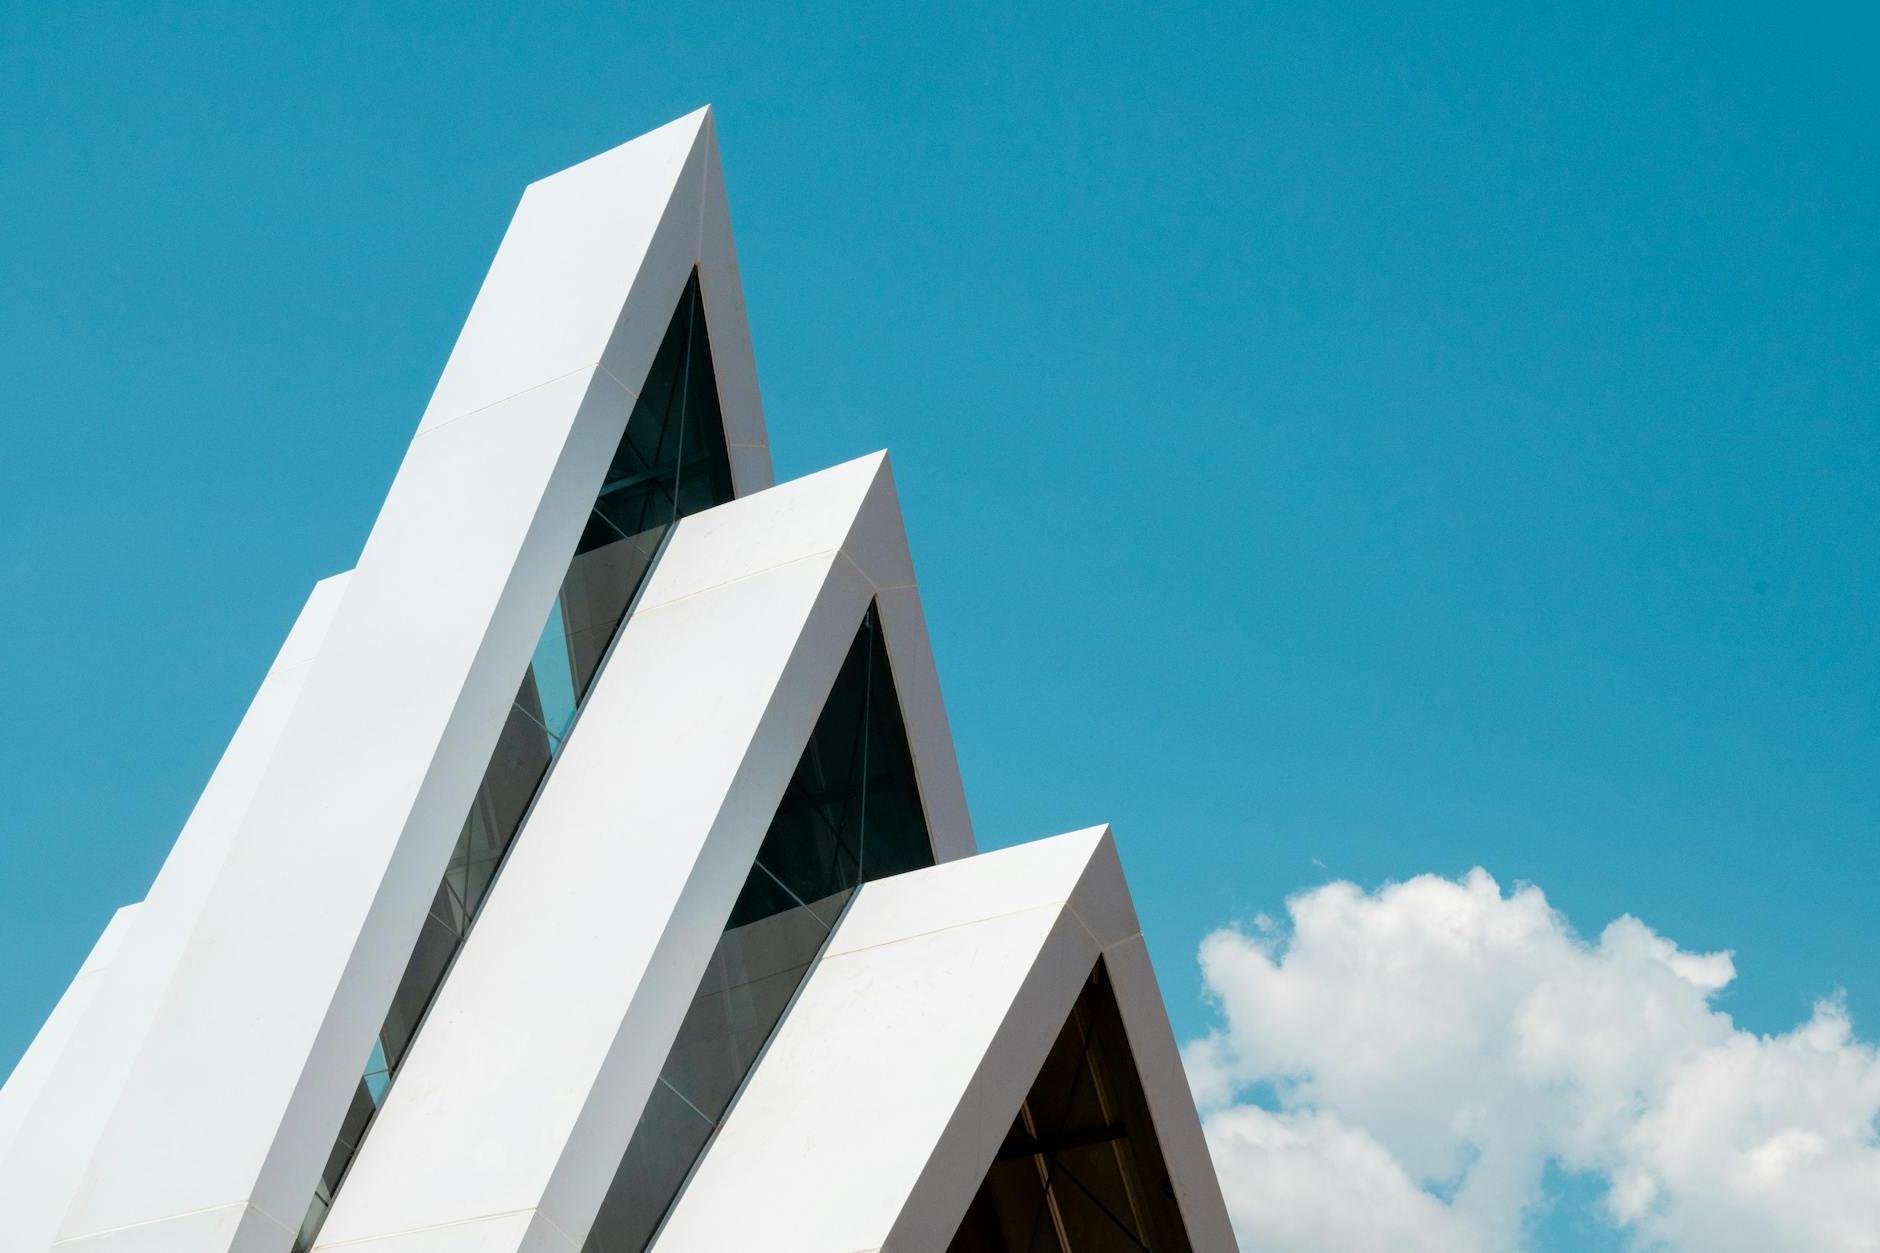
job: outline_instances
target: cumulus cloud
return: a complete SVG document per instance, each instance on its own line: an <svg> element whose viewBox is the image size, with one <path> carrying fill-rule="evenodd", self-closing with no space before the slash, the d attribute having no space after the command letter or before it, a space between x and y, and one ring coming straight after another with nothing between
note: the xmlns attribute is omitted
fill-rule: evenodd
<svg viewBox="0 0 1880 1253"><path fill-rule="evenodd" d="M1880 1054L1855 1036L1842 1005L1826 1000L1796 1029L1770 1037L1739 1030L1712 1000L1735 977L1731 955L1688 953L1635 918L1620 918L1589 943L1529 885L1507 894L1479 868L1458 881L1428 875L1368 893L1347 882L1323 886L1288 901L1288 920L1216 932L1203 942L1200 962L1223 1024L1185 1053L1234 1223L1248 1251L1400 1250L1519 1251L1543 1205L1549 1166L1598 1180L1605 1216L1639 1248L1677 1252L1880 1250Z"/></svg>

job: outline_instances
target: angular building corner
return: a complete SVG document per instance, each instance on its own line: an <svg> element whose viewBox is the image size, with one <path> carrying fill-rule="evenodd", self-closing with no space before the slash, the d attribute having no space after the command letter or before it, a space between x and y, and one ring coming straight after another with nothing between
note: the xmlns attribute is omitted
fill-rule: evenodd
<svg viewBox="0 0 1880 1253"><path fill-rule="evenodd" d="M353 572L317 586L144 901L120 911L0 1094L0 1253L723 1253L1215 1253L1235 1246L1110 832L1101 828L977 854L887 453L775 485L711 115L705 109L527 188Z"/></svg>

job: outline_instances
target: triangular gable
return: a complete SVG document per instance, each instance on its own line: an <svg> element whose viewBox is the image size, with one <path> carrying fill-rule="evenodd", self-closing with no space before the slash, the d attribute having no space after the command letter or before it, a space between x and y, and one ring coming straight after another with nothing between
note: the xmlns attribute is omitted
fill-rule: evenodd
<svg viewBox="0 0 1880 1253"><path fill-rule="evenodd" d="M951 1242L946 1253L1190 1253L1192 1249L1105 963L1100 958L1056 1037Z"/></svg>
<svg viewBox="0 0 1880 1253"><path fill-rule="evenodd" d="M708 1253L759 1246L769 1253L938 1253L952 1245L962 1253L1107 1253L1140 1238L1156 1253L1231 1251L1234 1241L1107 829L1022 845L863 886L653 1243L653 1253ZM1038 1211L1040 1156L1060 1166L1050 1192L1085 1184L1124 1220L1112 1224L1081 1196ZM1101 1072L1079 1067L1086 1040L1101 1057ZM1016 1185L1028 1170L1035 1182L1029 1194ZM1110 1095L1092 1100L1099 1073Z"/></svg>

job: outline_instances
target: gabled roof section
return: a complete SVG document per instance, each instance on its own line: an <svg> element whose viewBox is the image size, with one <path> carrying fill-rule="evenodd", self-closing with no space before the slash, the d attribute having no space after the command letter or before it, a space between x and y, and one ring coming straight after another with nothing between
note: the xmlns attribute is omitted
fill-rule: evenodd
<svg viewBox="0 0 1880 1253"><path fill-rule="evenodd" d="M1137 1158L1136 1180L1167 1193L1113 1230L1085 1221L1082 1240L1034 1245L1067 1253L1105 1253L1138 1240L1156 1253L1221 1253L1236 1247L1108 829L1098 827L863 885L651 1248L654 1253L713 1253L759 1247L771 1253L928 1253L949 1248L969 1214L989 1174L1012 1155L1069 1160L1079 1140L1126 1129ZM1085 1082L1064 1045L1067 1031L1101 1036L1110 1078L1134 1077L1103 1122L1048 1115L1032 1120L1029 1137L1013 1137L1015 1111ZM1094 1191L1114 1204L1116 1187L1080 1161ZM1085 1212L1062 1206L1065 1233ZM1114 994L1114 1023L1102 1021Z"/></svg>

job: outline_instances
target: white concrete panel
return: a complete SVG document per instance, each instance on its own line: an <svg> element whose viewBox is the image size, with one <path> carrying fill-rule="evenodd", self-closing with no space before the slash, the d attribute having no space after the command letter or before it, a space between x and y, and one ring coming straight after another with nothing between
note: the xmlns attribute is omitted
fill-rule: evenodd
<svg viewBox="0 0 1880 1253"><path fill-rule="evenodd" d="M530 185L525 191L424 414L419 430L428 430L537 386L600 365L623 319L630 292L664 234L667 252L679 252L683 267L675 276L668 264L656 276L665 309L638 309L632 322L649 326L652 347L664 330L696 246L698 206L703 177L705 110L701 110ZM636 393L645 373L644 362L638 371L615 371L624 386Z"/></svg>
<svg viewBox="0 0 1880 1253"><path fill-rule="evenodd" d="M447 1226L432 1226L342 1246L360 1253L531 1253L580 1253L581 1243L569 1237L537 1210L487 1216Z"/></svg>
<svg viewBox="0 0 1880 1253"><path fill-rule="evenodd" d="M84 1243L88 1253L198 1253L210 1249L237 1249L269 1247L279 1243L285 1229L244 1202L176 1216L160 1223L119 1228L94 1234ZM293 1233L286 1233L286 1238L291 1241Z"/></svg>
<svg viewBox="0 0 1880 1253"><path fill-rule="evenodd" d="M1089 833L976 857L863 885L654 1245L654 1253L690 1253L756 1247L780 1253L881 1248L907 1211L964 1104L983 1115L965 1121L977 1135L950 1156L960 1162L943 1192L958 1191L956 1225L1099 950L1067 907L1097 839Z"/></svg>
<svg viewBox="0 0 1880 1253"><path fill-rule="evenodd" d="M856 460L860 462L877 461L887 468L883 489L874 494L852 521L842 544L858 567L868 570L878 590L895 589L914 585L915 577L896 487L893 481L889 454L884 450Z"/></svg>
<svg viewBox="0 0 1880 1253"><path fill-rule="evenodd" d="M308 598L131 925L114 960L103 970L84 1013L73 1022L70 1037L11 1146L0 1145L0 1210L8 1219L0 1229L0 1249L8 1253L43 1253L50 1246L179 963L215 881L226 862L238 830L344 594L350 575L341 574L319 582Z"/></svg>
<svg viewBox="0 0 1880 1253"><path fill-rule="evenodd" d="M139 906L135 903L116 910L66 989L0 1088L0 1155L6 1155L13 1146L20 1128L37 1102L68 1043L91 1002L103 973L115 956L123 936Z"/></svg>
<svg viewBox="0 0 1880 1253"><path fill-rule="evenodd" d="M848 542L856 515L883 491L892 490L885 454L872 454L686 518L675 530L636 607L650 608L682 599L793 561L807 561L840 553Z"/></svg>
<svg viewBox="0 0 1880 1253"><path fill-rule="evenodd" d="M1045 905L1067 905L1096 853L1107 841L1108 827L1099 827L1015 846L882 880L859 895L825 948L826 959Z"/></svg>
<svg viewBox="0 0 1880 1253"><path fill-rule="evenodd" d="M779 1253L878 1248L889 1238L981 1068L981 1059L1003 1032L1023 1035L1024 1052L1043 1057L1097 952L1059 903L993 917L829 959L817 968L655 1244L655 1252L759 1247ZM997 1128L986 1145L953 1155L963 1163L976 1156L982 1174L1032 1078L1015 1066L992 1077L983 1123ZM962 1169L956 1184L963 1213L979 1175ZM872 1121L877 1130L845 1145L838 1143L854 1125ZM849 1046L864 1019L869 1055ZM950 1227L936 1244L909 1247L943 1249ZM843 1035L839 1044L826 1038L831 1029ZM931 976L909 981L915 967Z"/></svg>
<svg viewBox="0 0 1880 1253"><path fill-rule="evenodd" d="M687 518L677 526L491 896L338 1197L318 1247L404 1250L423 1230L494 1228L495 1215L532 1211L578 1240L593 1221L646 1097L875 587L845 545L853 525L891 486L883 460L864 459Z"/></svg>
<svg viewBox="0 0 1880 1253"><path fill-rule="evenodd" d="M711 113L707 107L533 184L526 190L424 415L420 430L429 430L548 382L600 366L636 396L690 272L698 270L736 493L743 495L771 486L773 474Z"/></svg>

